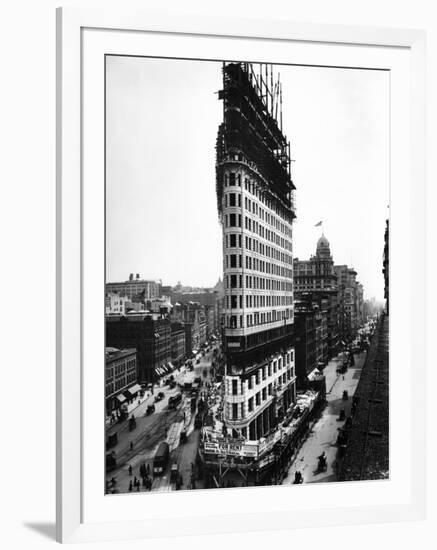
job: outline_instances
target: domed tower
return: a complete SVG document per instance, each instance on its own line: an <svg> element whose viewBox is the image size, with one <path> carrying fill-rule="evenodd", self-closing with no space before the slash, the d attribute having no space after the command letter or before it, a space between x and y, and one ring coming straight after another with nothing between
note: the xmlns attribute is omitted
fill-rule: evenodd
<svg viewBox="0 0 437 550"><path fill-rule="evenodd" d="M321 276L326 279L320 281L322 289L324 287L328 288L331 287L334 281L333 276L333 259L331 255L329 242L323 233L317 242L316 253L312 258L312 259L315 264L315 272L317 276Z"/></svg>
<svg viewBox="0 0 437 550"><path fill-rule="evenodd" d="M321 259L325 259L332 260L329 242L326 237L322 234L317 243L316 253L316 257L320 258Z"/></svg>

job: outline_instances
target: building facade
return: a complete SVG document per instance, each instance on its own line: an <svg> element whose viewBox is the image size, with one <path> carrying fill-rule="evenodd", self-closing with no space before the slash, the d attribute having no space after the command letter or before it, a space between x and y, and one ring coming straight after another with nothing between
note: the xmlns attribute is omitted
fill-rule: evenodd
<svg viewBox="0 0 437 550"><path fill-rule="evenodd" d="M106 283L106 293L116 293L127 297L133 301L139 301L134 298L141 296L143 301L159 297L161 293L161 281L145 280L141 279L138 273L134 278L134 274L130 274L128 280L123 282L110 282Z"/></svg>
<svg viewBox="0 0 437 550"><path fill-rule="evenodd" d="M223 276L224 289L222 341L226 362L224 415L226 428L233 436L257 441L277 425L295 400L295 381L293 335L293 291L292 224L295 216L293 198L294 186L290 176L289 144L273 114L274 95L272 90L262 94L261 88L268 90L267 83L255 75L249 63L231 63L223 65L223 89L218 95L224 102L224 119L219 128L217 143L216 183L219 216L223 232Z"/></svg>
<svg viewBox="0 0 437 550"><path fill-rule="evenodd" d="M328 355L328 335L327 312L321 309L317 301L313 299L312 292L303 293L299 298L295 300L295 337L296 367L297 385L298 389L304 389L308 387L308 376L312 373L318 370L322 370L326 364Z"/></svg>
<svg viewBox="0 0 437 550"><path fill-rule="evenodd" d="M340 303L339 313L340 337L343 344L348 344L356 337L358 330L363 323L365 315L364 310L363 285L356 280L357 272L353 269L346 265L338 265L333 267L337 276L337 281L339 293L339 305Z"/></svg>
<svg viewBox="0 0 437 550"><path fill-rule="evenodd" d="M171 323L171 362L175 367L179 367L185 361L186 357L185 330L183 323Z"/></svg>
<svg viewBox="0 0 437 550"><path fill-rule="evenodd" d="M167 370L167 366L172 360L171 320L158 315L145 314L140 312L132 312L124 316L107 316L106 321L106 345L121 348L135 348L137 352L137 364L138 382L143 383L156 381L162 369Z"/></svg>
<svg viewBox="0 0 437 550"><path fill-rule="evenodd" d="M173 306L172 313L172 321L184 323L186 336L186 350L187 356L190 356L194 350L198 350L206 343L208 335L208 327L205 307L199 303L190 301L186 303L177 303Z"/></svg>
<svg viewBox="0 0 437 550"><path fill-rule="evenodd" d="M206 337L209 338L218 330L219 326L217 322L218 318L217 317L217 303L205 306L205 310L206 332Z"/></svg>
<svg viewBox="0 0 437 550"><path fill-rule="evenodd" d="M356 302L357 316L357 320L358 328L362 326L363 325L365 321L364 304L364 299L363 295L364 293L363 286L361 283L357 282L356 287Z"/></svg>
<svg viewBox="0 0 437 550"><path fill-rule="evenodd" d="M112 313L116 314L123 315L127 312L127 309L130 303L130 299L127 296L118 294L119 293L108 292L105 297L105 306L106 314Z"/></svg>
<svg viewBox="0 0 437 550"><path fill-rule="evenodd" d="M327 341L328 353L326 359L333 357L337 354L339 347L339 299L336 272L334 270L334 262L331 254L329 240L323 235L318 239L315 255L311 256L310 260L304 260L294 259L294 284L295 298L298 299L303 295L309 292L312 294L313 300L317 301L321 310L326 313L327 332L328 336Z"/></svg>
<svg viewBox="0 0 437 550"><path fill-rule="evenodd" d="M145 309L145 305L144 302L140 301L141 297L135 296L131 298L125 295L110 292L106 294L105 299L105 310L107 315L111 314L120 315L124 315L132 311L141 311Z"/></svg>
<svg viewBox="0 0 437 550"><path fill-rule="evenodd" d="M107 414L111 414L111 412L118 409L127 400L123 393L134 385L137 380L136 348L126 349L107 348L105 353L105 401Z"/></svg>

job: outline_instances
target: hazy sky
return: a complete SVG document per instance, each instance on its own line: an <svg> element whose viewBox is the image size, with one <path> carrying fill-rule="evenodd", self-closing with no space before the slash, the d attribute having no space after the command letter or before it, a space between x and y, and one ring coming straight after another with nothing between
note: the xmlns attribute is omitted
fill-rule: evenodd
<svg viewBox="0 0 437 550"><path fill-rule="evenodd" d="M107 176L106 187L107 281L127 280L129 273L140 273L141 277L162 279L163 283L174 285L179 280L188 285L212 286L222 274L221 228L218 221L215 188L215 142L224 107L215 94L222 87L220 62L114 57L107 57ZM283 84L283 129L291 143L293 178L296 186L297 218L294 225L294 256L306 260L314 252L321 230L313 226L323 219L323 230L330 243L335 263L354 265L367 297L383 298L382 254L385 219L388 215L389 189L389 76L387 72L362 70L284 66L275 66Z"/></svg>

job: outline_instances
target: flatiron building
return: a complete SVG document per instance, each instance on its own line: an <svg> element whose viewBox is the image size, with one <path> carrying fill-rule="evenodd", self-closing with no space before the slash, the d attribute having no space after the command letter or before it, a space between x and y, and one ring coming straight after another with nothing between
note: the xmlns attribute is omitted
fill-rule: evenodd
<svg viewBox="0 0 437 550"><path fill-rule="evenodd" d="M295 401L295 364L293 340L293 289L292 226L295 215L293 192L295 188L290 175L290 145L282 130L282 89L280 81L273 82L273 72L271 66L261 65L258 74L251 63L224 63L223 68L223 89L218 93L223 102L223 121L218 130L216 165L216 183L218 210L223 234L223 254L224 300L222 328L222 343L226 359L225 378L224 420L228 435L248 440L259 440L273 430L284 418Z"/></svg>

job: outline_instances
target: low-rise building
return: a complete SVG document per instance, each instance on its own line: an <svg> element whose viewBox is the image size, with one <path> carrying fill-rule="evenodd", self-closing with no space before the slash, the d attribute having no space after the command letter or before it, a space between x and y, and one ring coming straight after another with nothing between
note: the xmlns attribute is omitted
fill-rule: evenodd
<svg viewBox="0 0 437 550"><path fill-rule="evenodd" d="M164 315L169 315L173 307L169 297L163 296L159 298L154 298L150 300L146 300L145 305L146 305L146 309L154 313L158 313Z"/></svg>
<svg viewBox="0 0 437 550"><path fill-rule="evenodd" d="M126 295L122 295L118 293L108 292L105 297L105 306L106 314L111 314L124 315L127 311L127 307L130 303L130 299Z"/></svg>
<svg viewBox="0 0 437 550"><path fill-rule="evenodd" d="M107 346L105 356L105 399L106 411L108 415L113 411L118 409L129 399L129 395L126 396L124 392L126 392L130 389L135 390L137 378L136 348L124 349L118 349Z"/></svg>
<svg viewBox="0 0 437 550"><path fill-rule="evenodd" d="M131 273L127 281L119 282L110 282L106 283L106 293L117 293L121 295L126 296L131 300L135 296L143 295L144 300L155 298L161 296L161 281L141 279L139 274L135 275Z"/></svg>

